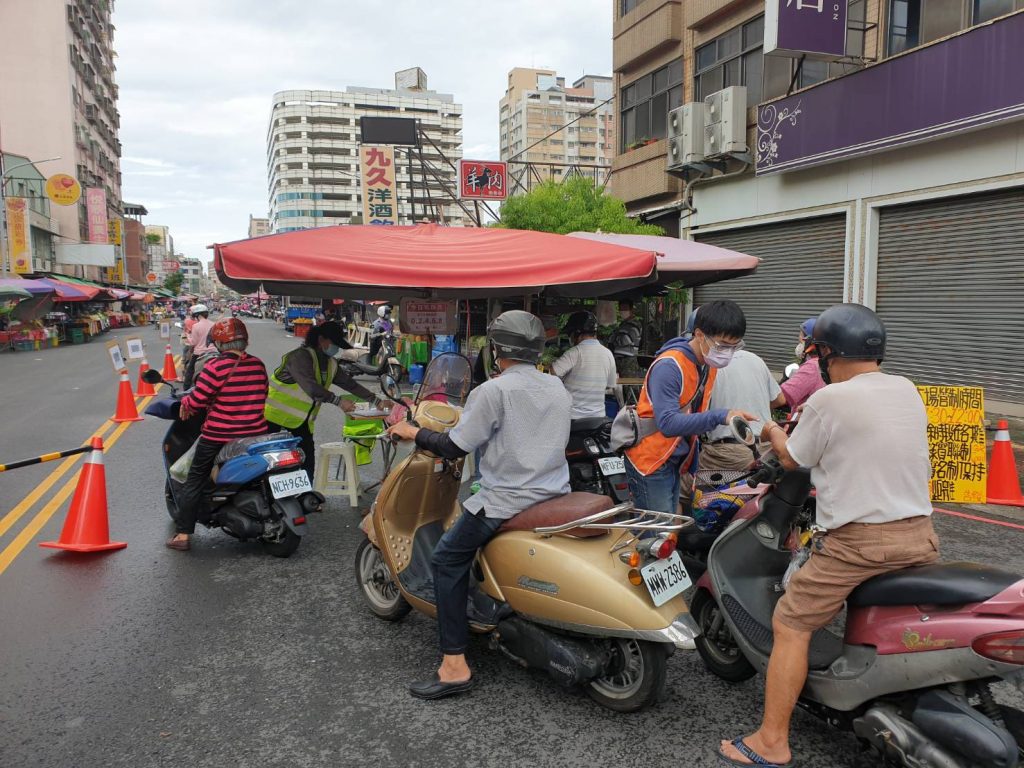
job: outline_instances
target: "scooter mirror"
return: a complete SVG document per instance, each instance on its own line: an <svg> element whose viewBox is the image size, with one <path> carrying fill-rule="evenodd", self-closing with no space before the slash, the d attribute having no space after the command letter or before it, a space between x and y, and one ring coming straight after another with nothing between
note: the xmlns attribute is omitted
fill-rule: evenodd
<svg viewBox="0 0 1024 768"><path fill-rule="evenodd" d="M799 369L799 365L796 363L792 363L787 365L785 369L785 376L790 379L796 372Z"/></svg>
<svg viewBox="0 0 1024 768"><path fill-rule="evenodd" d="M141 374L144 381L150 384L158 384L165 383L160 371L153 369L148 369Z"/></svg>
<svg viewBox="0 0 1024 768"><path fill-rule="evenodd" d="M384 375L380 377L380 386L382 391L390 400L397 402L401 402L401 392L395 379L389 375Z"/></svg>
<svg viewBox="0 0 1024 768"><path fill-rule="evenodd" d="M734 437L741 443L748 446L753 446L755 441L755 434L747 421L738 416L734 416L731 420L729 426Z"/></svg>

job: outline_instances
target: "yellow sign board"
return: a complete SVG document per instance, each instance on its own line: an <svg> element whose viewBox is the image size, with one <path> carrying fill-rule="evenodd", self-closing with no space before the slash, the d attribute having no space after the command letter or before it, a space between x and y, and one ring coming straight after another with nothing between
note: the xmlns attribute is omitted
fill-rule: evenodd
<svg viewBox="0 0 1024 768"><path fill-rule="evenodd" d="M45 190L47 197L56 204L66 206L75 204L81 196L81 187L75 178L66 174L55 174L47 179Z"/></svg>
<svg viewBox="0 0 1024 768"><path fill-rule="evenodd" d="M918 386L928 417L928 437L931 467L931 499L936 502L967 503L986 503L986 454L983 389L979 387Z"/></svg>
<svg viewBox="0 0 1024 768"><path fill-rule="evenodd" d="M9 246L10 262L13 272L17 274L27 274L33 271L29 242L29 230L28 201L24 198L8 197L5 201Z"/></svg>
<svg viewBox="0 0 1024 768"><path fill-rule="evenodd" d="M119 246L122 245L122 220L118 219L108 219L108 243Z"/></svg>
<svg viewBox="0 0 1024 768"><path fill-rule="evenodd" d="M360 146L360 166L362 183L363 223L378 225L396 225L398 221L398 206L395 161L393 146Z"/></svg>

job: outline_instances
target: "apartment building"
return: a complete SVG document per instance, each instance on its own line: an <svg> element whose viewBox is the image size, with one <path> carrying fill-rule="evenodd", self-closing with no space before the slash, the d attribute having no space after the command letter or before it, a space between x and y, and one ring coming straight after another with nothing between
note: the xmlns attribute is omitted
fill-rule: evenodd
<svg viewBox="0 0 1024 768"><path fill-rule="evenodd" d="M889 328L886 369L922 383L983 386L989 411L1024 416L1024 357L1004 355L1005 341L1024 325L1024 138L1024 1L1012 0L852 0L847 6L845 43L829 54L764 55L764 43L778 38L787 12L817 14L821 3L777 3L766 21L765 2L702 0L689 4L659 0L615 0L615 75L623 134L613 166L614 189L634 213L642 212L682 236L756 255L764 261L755 275L695 289L695 304L726 296L740 301L749 317L747 344L777 369L790 361L800 321L839 301L856 301L877 309ZM669 141L664 137L631 152L626 147L643 119L661 136L667 136L666 112L676 103L695 103L733 84L747 88L747 157L718 158L714 167L694 165L686 169L689 195L680 174L665 174ZM661 81L682 91L662 104L652 101ZM647 101L650 114L630 118L627 111ZM671 64L674 74L659 81L657 71Z"/></svg>
<svg viewBox="0 0 1024 768"><path fill-rule="evenodd" d="M167 226L161 225L145 225L144 229L151 273L156 275L156 284L162 285L166 277L172 272L178 270L173 263L174 259L174 252L173 239Z"/></svg>
<svg viewBox="0 0 1024 768"><path fill-rule="evenodd" d="M460 227L464 222L464 213L455 202L457 175L454 166L462 156L462 108L451 95L428 90L426 74L417 68L397 73L395 89L384 89L349 86L343 91L292 90L275 93L267 139L270 227L275 232L362 222L362 203L359 167L360 117L367 116L415 118L424 136L421 147L395 146L399 224L408 224L428 220Z"/></svg>
<svg viewBox="0 0 1024 768"><path fill-rule="evenodd" d="M248 237L251 238L263 236L271 233L270 219L264 218L255 218L250 214L249 218Z"/></svg>
<svg viewBox="0 0 1024 768"><path fill-rule="evenodd" d="M101 266L112 266L104 260L97 266L88 264L90 249L72 249L66 246L88 241L85 189L100 189L105 195L107 219L121 218L121 187L118 96L115 74L112 21L113 0L4 0L0 5L0 150L32 159L45 177L61 172L77 178L84 191L81 200L70 206L52 205L45 225L40 219L36 224L45 247L33 248L33 268L37 271L56 271L99 279Z"/></svg>
<svg viewBox="0 0 1024 768"><path fill-rule="evenodd" d="M615 151L615 114L612 77L585 75L566 88L565 79L551 69L515 68L509 72L507 92L499 103L499 137L500 159L511 162L510 176L520 182L511 193L524 192L538 179L563 178L567 172L581 172L594 178L600 183L606 183ZM537 173L525 173L527 163L540 169Z"/></svg>

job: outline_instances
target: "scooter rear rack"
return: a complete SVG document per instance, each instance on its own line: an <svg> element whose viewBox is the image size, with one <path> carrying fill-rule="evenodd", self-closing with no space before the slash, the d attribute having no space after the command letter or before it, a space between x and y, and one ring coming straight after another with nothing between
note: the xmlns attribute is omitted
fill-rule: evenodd
<svg viewBox="0 0 1024 768"><path fill-rule="evenodd" d="M636 508L632 502L625 502L604 511L555 526L549 526L534 528L534 532L541 535L549 536L580 528L627 531L633 533L674 533L694 524L694 519L682 515ZM613 521L609 518L627 514L632 515L626 519Z"/></svg>

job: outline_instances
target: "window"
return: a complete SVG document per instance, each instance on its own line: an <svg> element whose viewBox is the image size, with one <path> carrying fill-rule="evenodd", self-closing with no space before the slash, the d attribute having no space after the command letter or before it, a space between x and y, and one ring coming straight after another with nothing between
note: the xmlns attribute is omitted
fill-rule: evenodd
<svg viewBox="0 0 1024 768"><path fill-rule="evenodd" d="M621 152L652 139L661 139L667 135L667 122L668 112L682 104L683 60L679 59L659 69L640 78L621 89L620 96Z"/></svg>
<svg viewBox="0 0 1024 768"><path fill-rule="evenodd" d="M887 54L891 56L927 43L977 24L985 23L998 17L1024 8L1024 0L889 0L889 6Z"/></svg>
<svg viewBox="0 0 1024 768"><path fill-rule="evenodd" d="M637 7L643 0L620 0L620 17L625 15Z"/></svg>

